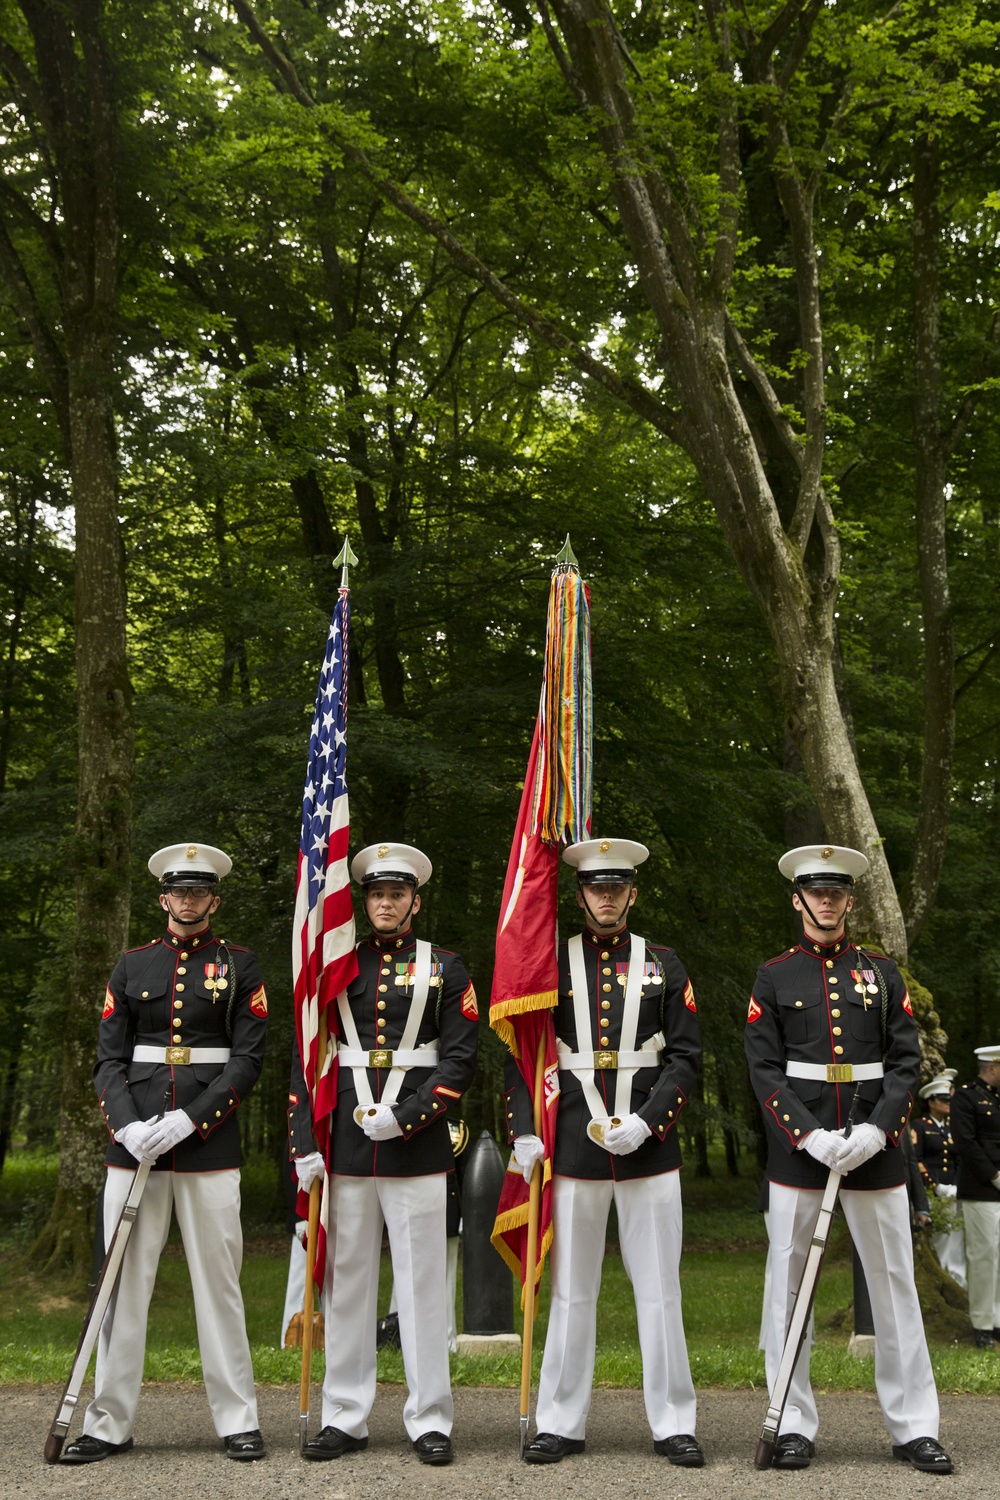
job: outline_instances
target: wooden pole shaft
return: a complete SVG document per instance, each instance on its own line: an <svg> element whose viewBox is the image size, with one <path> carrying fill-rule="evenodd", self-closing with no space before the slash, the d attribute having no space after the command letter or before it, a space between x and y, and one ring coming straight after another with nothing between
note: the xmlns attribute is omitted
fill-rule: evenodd
<svg viewBox="0 0 1000 1500"><path fill-rule="evenodd" d="M530 1185L526 1247L526 1268L520 1397L520 1426L526 1429L529 1414L531 1378L533 1325L535 1310L535 1269L537 1260L538 1232L544 1168L544 1160L535 1164ZM541 1138L546 1038L546 1030L543 1026L539 1039L536 1058L533 1109L534 1133Z"/></svg>

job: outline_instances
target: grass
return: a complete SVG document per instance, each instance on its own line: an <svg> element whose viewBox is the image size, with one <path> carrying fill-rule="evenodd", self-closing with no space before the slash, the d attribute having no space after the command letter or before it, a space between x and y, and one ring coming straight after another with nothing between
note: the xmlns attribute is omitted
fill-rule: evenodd
<svg viewBox="0 0 1000 1500"><path fill-rule="evenodd" d="M695 1385L746 1389L764 1386L763 1356L757 1349L766 1240L755 1180L725 1178L720 1167L712 1180L684 1176L685 1246L681 1275L689 1356ZM7 1161L0 1184L0 1383L59 1383L67 1378L86 1305L74 1291L54 1292L50 1281L17 1270L14 1255L30 1243L55 1189L55 1163L48 1159L16 1156ZM294 1385L299 1379L300 1355L277 1347L287 1270L288 1238L273 1227L274 1171L265 1162L244 1171L244 1217L247 1242L243 1287L255 1373L259 1384ZM146 1380L201 1380L188 1271L175 1233L162 1259L150 1317L145 1373ZM837 1221L820 1283L816 1309L818 1337L811 1364L816 1389L873 1389L873 1360L849 1356L843 1329L831 1325L852 1301L850 1250L845 1225ZM598 1315L597 1385L634 1387L642 1384L634 1304L617 1248L612 1217ZM967 1345L930 1345L939 1390L994 1394L1000 1387L1000 1364L994 1354ZM452 1357L452 1376L456 1385L518 1385L519 1358L490 1361ZM548 1311L548 1277L544 1277L534 1343L536 1381ZM403 1381L400 1353L386 1350L379 1355L379 1380ZM388 1305L392 1268L383 1256L380 1306ZM314 1358L314 1379L322 1377L322 1351Z"/></svg>

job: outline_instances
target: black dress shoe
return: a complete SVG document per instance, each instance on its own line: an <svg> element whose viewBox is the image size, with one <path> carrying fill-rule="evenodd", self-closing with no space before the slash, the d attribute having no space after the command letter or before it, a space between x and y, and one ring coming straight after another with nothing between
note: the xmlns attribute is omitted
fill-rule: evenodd
<svg viewBox="0 0 1000 1500"><path fill-rule="evenodd" d="M681 1434L653 1441L654 1452L661 1456L666 1456L671 1464L686 1467L702 1467L704 1463L704 1454L694 1436Z"/></svg>
<svg viewBox="0 0 1000 1500"><path fill-rule="evenodd" d="M432 1431L422 1435L412 1442L413 1448L421 1462L430 1465L445 1465L451 1463L454 1456L451 1442L449 1437L437 1431Z"/></svg>
<svg viewBox="0 0 1000 1500"><path fill-rule="evenodd" d="M266 1450L263 1438L259 1428L227 1436L224 1440L227 1458L240 1461L250 1461L266 1457Z"/></svg>
<svg viewBox="0 0 1000 1500"><path fill-rule="evenodd" d="M86 1434L82 1435L64 1449L61 1455L61 1462L82 1464L100 1461L117 1454L131 1450L134 1442L131 1437L119 1444L103 1440Z"/></svg>
<svg viewBox="0 0 1000 1500"><path fill-rule="evenodd" d="M953 1462L935 1438L923 1437L902 1445L893 1445L893 1458L910 1463L916 1470L948 1474L953 1473Z"/></svg>
<svg viewBox="0 0 1000 1500"><path fill-rule="evenodd" d="M993 1349L994 1339L993 1331L988 1329L986 1330L974 1329L974 1339L975 1347L983 1349Z"/></svg>
<svg viewBox="0 0 1000 1500"><path fill-rule="evenodd" d="M568 1455L583 1452L585 1448L585 1440L568 1438L550 1433L541 1432L525 1447L523 1457L525 1462L545 1464L556 1463Z"/></svg>
<svg viewBox="0 0 1000 1500"><path fill-rule="evenodd" d="M774 1456L772 1463L774 1467L786 1469L798 1469L808 1467L811 1459L815 1454L815 1446L812 1441L799 1434L781 1434L776 1440Z"/></svg>
<svg viewBox="0 0 1000 1500"><path fill-rule="evenodd" d="M326 1426L312 1439L307 1442L302 1451L302 1457L308 1460L323 1461L337 1459L349 1453L366 1450L368 1446L368 1437L354 1437L332 1426Z"/></svg>

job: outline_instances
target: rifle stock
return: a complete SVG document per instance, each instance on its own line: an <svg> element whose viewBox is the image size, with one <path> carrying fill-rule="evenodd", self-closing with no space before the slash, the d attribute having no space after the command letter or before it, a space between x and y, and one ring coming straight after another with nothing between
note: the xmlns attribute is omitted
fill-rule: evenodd
<svg viewBox="0 0 1000 1500"><path fill-rule="evenodd" d="M140 1201L152 1163L145 1160L137 1169L99 1273L84 1321L70 1373L44 1446L44 1460L51 1465L59 1460L91 1356L97 1341L104 1315L112 1297Z"/></svg>

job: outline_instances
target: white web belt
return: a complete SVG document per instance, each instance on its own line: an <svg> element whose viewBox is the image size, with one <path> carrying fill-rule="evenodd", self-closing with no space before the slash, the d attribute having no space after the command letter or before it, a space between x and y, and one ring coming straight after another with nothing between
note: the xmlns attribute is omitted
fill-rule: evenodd
<svg viewBox="0 0 1000 1500"><path fill-rule="evenodd" d="M607 1120L608 1107L596 1082L595 1071L612 1070L616 1072L613 1115L622 1118L631 1112L631 1090L635 1073L639 1068L659 1066L665 1039L662 1031L648 1039L637 1050L636 1039L645 965L646 940L633 934L626 983L619 1049L594 1052L588 987L582 935L576 934L567 944L573 995L574 1015L578 1052L571 1052L565 1043L557 1039L558 1065L579 1079L592 1120Z"/></svg>
<svg viewBox="0 0 1000 1500"><path fill-rule="evenodd" d="M882 1063L857 1064L845 1063L819 1064L791 1061L786 1064L786 1076L793 1078L832 1083L842 1083L859 1082L878 1079L884 1077L884 1068Z"/></svg>
<svg viewBox="0 0 1000 1500"><path fill-rule="evenodd" d="M133 1061L141 1063L158 1063L176 1066L181 1065L228 1062L231 1055L231 1049L227 1047L191 1047L176 1045L158 1046L139 1044L134 1047L132 1055Z"/></svg>
<svg viewBox="0 0 1000 1500"><path fill-rule="evenodd" d="M407 1070L415 1066L432 1067L437 1065L439 1058L437 1038L416 1048L415 1043L425 1011L431 976L431 943L417 939L415 956L413 993L399 1048L363 1050L345 989L337 997L342 1037L346 1045L338 1047L338 1059L351 1069L359 1110L371 1108L375 1102L366 1072L368 1067L389 1069L389 1077L382 1092L380 1102L389 1106L396 1102Z"/></svg>

